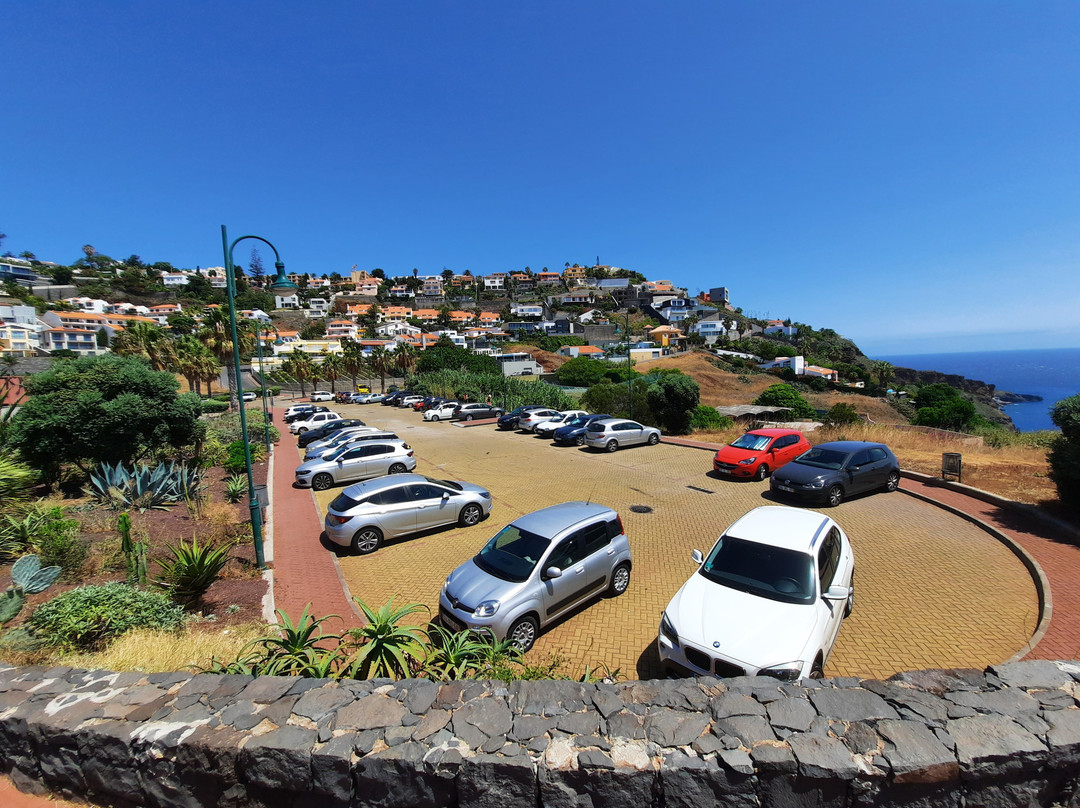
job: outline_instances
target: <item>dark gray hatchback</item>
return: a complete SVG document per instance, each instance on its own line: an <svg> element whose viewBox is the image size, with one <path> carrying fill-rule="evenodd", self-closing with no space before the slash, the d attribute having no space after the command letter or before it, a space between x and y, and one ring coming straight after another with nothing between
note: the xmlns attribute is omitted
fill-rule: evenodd
<svg viewBox="0 0 1080 808"><path fill-rule="evenodd" d="M778 469L770 479L770 491L780 496L819 501L832 506L838 505L849 496L875 490L894 491L899 486L900 473L898 460L888 447L882 444L857 441L838 441L818 445Z"/></svg>

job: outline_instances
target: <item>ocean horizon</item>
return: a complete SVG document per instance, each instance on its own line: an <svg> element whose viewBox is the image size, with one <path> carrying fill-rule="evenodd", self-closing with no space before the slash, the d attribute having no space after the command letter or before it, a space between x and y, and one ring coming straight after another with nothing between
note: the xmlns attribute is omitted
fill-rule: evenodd
<svg viewBox="0 0 1080 808"><path fill-rule="evenodd" d="M884 355L871 357L891 362L894 366L953 374L994 385L998 391L1041 396L1043 401L1006 405L1002 409L1012 420L1018 430L1024 432L1056 429L1050 417L1050 411L1056 402L1080 392L1080 348L1043 349Z"/></svg>

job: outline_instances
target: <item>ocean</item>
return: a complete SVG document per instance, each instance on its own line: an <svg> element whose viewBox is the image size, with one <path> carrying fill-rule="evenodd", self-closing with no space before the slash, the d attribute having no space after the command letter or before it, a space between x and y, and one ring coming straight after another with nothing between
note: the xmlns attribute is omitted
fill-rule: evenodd
<svg viewBox="0 0 1080 808"><path fill-rule="evenodd" d="M955 374L992 384L999 390L1020 394L1038 395L1044 399L1039 402L1011 404L1004 407L1004 412L1010 416L1017 429L1024 432L1055 429L1048 412L1057 401L1080 392L1080 347L1043 350L1022 350L875 356L871 358L885 360L896 366Z"/></svg>

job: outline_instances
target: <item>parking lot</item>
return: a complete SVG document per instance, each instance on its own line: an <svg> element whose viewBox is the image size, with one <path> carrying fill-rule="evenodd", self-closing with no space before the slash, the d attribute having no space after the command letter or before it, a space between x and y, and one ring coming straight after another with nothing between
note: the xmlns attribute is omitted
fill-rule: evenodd
<svg viewBox="0 0 1080 808"><path fill-rule="evenodd" d="M435 614L440 586L448 573L471 556L501 527L524 513L567 500L591 500L615 508L622 517L635 558L630 590L620 598L597 600L546 631L529 657L540 663L554 653L566 660L565 672L579 675L587 665L617 670L630 679L660 676L655 641L660 612L695 567L689 556L694 547L706 551L726 526L753 507L770 503L767 483L742 483L715 477L708 451L661 444L605 454L574 447L558 447L529 435L497 431L492 424L462 428L445 422L425 423L417 413L375 405L334 407L344 415L395 431L412 445L419 463L416 471L435 477L464 480L488 487L495 499L491 517L472 529L451 528L394 541L369 556L342 555L339 563L352 594L375 606L390 600L425 603ZM850 536L856 559L856 604L825 670L827 675L887 676L897 671L933 667L982 667L1009 658L1029 640L1038 620L1038 598L1027 569L1009 550L977 526L934 506L897 492L857 498L829 511ZM315 494L321 513L342 488ZM738 614L716 618L738 620Z"/></svg>

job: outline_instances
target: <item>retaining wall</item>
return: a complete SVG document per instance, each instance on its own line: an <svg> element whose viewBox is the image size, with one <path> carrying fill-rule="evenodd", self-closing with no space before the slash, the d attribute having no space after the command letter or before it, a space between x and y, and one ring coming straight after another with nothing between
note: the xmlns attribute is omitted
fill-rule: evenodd
<svg viewBox="0 0 1080 808"><path fill-rule="evenodd" d="M1080 804L1080 663L1031 661L975 670L906 672L886 681L839 678L793 685L762 677L592 684L558 681L519 682L341 681L214 675L115 673L86 670L0 667L0 763L18 785L124 806L247 808L370 806L614 807L677 806L891 806Z"/></svg>

